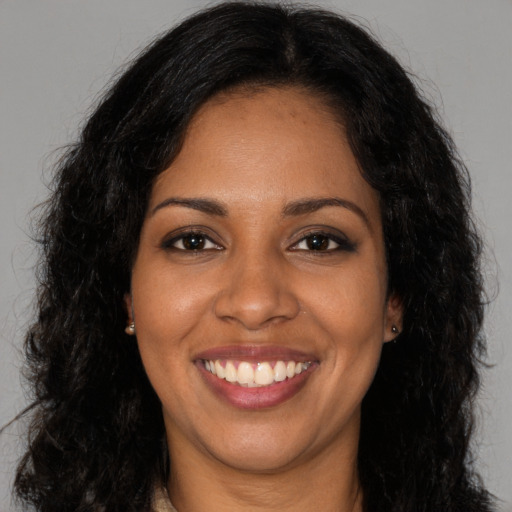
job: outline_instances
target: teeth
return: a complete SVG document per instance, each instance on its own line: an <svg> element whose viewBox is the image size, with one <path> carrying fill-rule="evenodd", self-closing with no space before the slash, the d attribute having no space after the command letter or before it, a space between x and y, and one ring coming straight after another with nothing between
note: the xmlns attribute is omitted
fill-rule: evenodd
<svg viewBox="0 0 512 512"><path fill-rule="evenodd" d="M236 382L238 377L236 368L235 368L234 364L230 361L229 360L226 364L225 371L225 379L229 382Z"/></svg>
<svg viewBox="0 0 512 512"><path fill-rule="evenodd" d="M254 380L255 384L262 386L267 386L274 382L274 372L269 363L265 362L264 363L258 364L255 371Z"/></svg>
<svg viewBox="0 0 512 512"><path fill-rule="evenodd" d="M238 371L237 373L238 379L237 379L240 384L247 384L254 383L254 371L251 364L246 362L241 362L238 367ZM219 363L217 360L216 365Z"/></svg>
<svg viewBox="0 0 512 512"><path fill-rule="evenodd" d="M286 369L286 374L288 378L292 378L295 374L295 362L291 361L290 360L287 364Z"/></svg>
<svg viewBox="0 0 512 512"><path fill-rule="evenodd" d="M276 382L280 382L285 380L287 376L286 373L286 364L282 361L278 361L275 365L273 371L274 369L274 379Z"/></svg>
<svg viewBox="0 0 512 512"><path fill-rule="evenodd" d="M215 369L216 375L220 378L225 378L225 370L223 366L221 365L220 361L217 360L215 363Z"/></svg>
<svg viewBox="0 0 512 512"><path fill-rule="evenodd" d="M305 371L311 366L312 362L276 361L273 365L269 362L264 362L252 363L244 361L234 361L208 360L203 362L206 370L220 378L232 383L240 385L244 387L263 387L295 377Z"/></svg>

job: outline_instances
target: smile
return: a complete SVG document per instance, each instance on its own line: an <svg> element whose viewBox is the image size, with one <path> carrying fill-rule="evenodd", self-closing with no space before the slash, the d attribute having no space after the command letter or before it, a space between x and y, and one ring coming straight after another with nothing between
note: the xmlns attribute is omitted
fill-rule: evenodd
<svg viewBox="0 0 512 512"><path fill-rule="evenodd" d="M298 361L288 361L280 360L273 362L253 362L234 360L202 360L206 370L218 378L239 386L252 388L257 387L265 387L288 380L292 379L309 369L312 363L308 361L304 362Z"/></svg>
<svg viewBox="0 0 512 512"><path fill-rule="evenodd" d="M197 354L193 360L204 382L211 393L223 401L236 408L247 410L259 410L278 406L291 399L301 391L321 364L316 355L281 346L269 345L265 346L240 344L213 348Z"/></svg>

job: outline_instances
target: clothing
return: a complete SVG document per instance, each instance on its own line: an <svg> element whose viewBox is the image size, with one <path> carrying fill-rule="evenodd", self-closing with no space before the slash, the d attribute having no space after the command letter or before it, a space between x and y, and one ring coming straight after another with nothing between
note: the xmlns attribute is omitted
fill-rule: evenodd
<svg viewBox="0 0 512 512"><path fill-rule="evenodd" d="M178 512L174 507L170 501L167 491L164 486L156 486L155 489L152 500L151 512Z"/></svg>

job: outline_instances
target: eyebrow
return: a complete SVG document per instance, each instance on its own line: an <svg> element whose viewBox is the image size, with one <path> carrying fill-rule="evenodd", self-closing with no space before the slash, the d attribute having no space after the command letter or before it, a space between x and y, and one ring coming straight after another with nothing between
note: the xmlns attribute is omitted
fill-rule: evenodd
<svg viewBox="0 0 512 512"><path fill-rule="evenodd" d="M359 216L369 228L370 223L368 218L364 211L356 204L348 200L337 197L328 197L326 198L308 198L302 199L288 203L283 209L282 213L283 217L298 216L315 212L326 207L340 207L348 209ZM170 197L156 205L152 210L150 215L154 215L159 210L169 206L180 206L196 210L211 215L222 217L228 216L228 208L216 200L205 198L182 198Z"/></svg>
<svg viewBox="0 0 512 512"><path fill-rule="evenodd" d="M228 213L227 208L220 203L214 200L201 198L178 198L170 197L155 206L151 212L152 216L159 210L168 206L181 206L199 211L208 214L222 217L226 217Z"/></svg>
<svg viewBox="0 0 512 512"><path fill-rule="evenodd" d="M326 207L342 207L347 209L358 215L368 227L371 225L365 212L356 204L348 200L336 197L329 197L327 198L319 198L303 199L292 202L286 205L283 211L283 216L298 216L315 212Z"/></svg>

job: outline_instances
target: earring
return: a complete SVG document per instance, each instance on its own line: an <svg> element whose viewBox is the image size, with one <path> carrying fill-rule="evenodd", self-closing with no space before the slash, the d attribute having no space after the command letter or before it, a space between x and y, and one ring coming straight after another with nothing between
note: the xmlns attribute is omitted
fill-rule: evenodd
<svg viewBox="0 0 512 512"><path fill-rule="evenodd" d="M400 334L400 332L396 325L392 325L391 330L392 333L396 335Z"/></svg>
<svg viewBox="0 0 512 512"><path fill-rule="evenodd" d="M125 329L126 334L130 335L134 335L135 333L135 323L133 322L131 322Z"/></svg>

